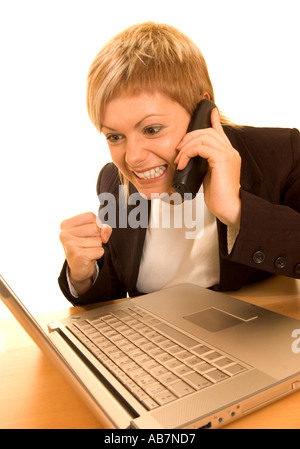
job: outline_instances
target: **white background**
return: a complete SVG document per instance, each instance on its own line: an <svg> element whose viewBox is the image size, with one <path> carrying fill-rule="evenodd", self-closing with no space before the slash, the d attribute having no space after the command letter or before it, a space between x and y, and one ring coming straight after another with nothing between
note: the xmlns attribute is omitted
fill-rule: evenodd
<svg viewBox="0 0 300 449"><path fill-rule="evenodd" d="M113 35L132 24L149 20L172 24L190 36L203 51L214 87L218 107L239 123L260 126L300 127L299 101L300 97L299 0L219 0L153 0L149 2L125 0L0 0L0 40L1 44L0 97L1 204L0 227L0 272L31 311L38 313L66 308L69 304L58 288L57 279L65 256L58 238L60 222L64 219L79 213L91 210L97 213L98 201L95 190L97 175L102 165L110 159L105 143L89 121L85 100L86 78L89 66L104 43ZM0 305L0 316L6 316L7 310Z"/></svg>

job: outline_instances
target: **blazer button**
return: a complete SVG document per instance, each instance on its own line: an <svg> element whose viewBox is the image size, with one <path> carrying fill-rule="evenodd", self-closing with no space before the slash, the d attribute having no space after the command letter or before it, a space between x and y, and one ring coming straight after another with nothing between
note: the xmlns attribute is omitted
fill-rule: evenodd
<svg viewBox="0 0 300 449"><path fill-rule="evenodd" d="M286 265L287 261L285 258L280 256L280 257L277 258L274 263L275 267L279 269L283 269Z"/></svg>
<svg viewBox="0 0 300 449"><path fill-rule="evenodd" d="M294 269L295 274L296 274L300 275L300 263L296 265Z"/></svg>
<svg viewBox="0 0 300 449"><path fill-rule="evenodd" d="M259 264L263 262L265 258L265 254L261 251L256 251L253 255L252 257L253 261L257 264Z"/></svg>

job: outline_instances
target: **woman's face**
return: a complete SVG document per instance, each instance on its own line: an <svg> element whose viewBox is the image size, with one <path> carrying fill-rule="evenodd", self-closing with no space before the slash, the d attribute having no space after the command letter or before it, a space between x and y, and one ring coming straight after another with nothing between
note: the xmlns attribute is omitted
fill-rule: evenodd
<svg viewBox="0 0 300 449"><path fill-rule="evenodd" d="M137 96L120 96L108 102L105 109L102 126L102 131L107 140L113 162L123 174L137 189L141 193L150 199L152 193L171 193L171 183L176 166L174 160L178 153L176 149L186 132L190 119L189 113L178 103L159 93L144 93Z"/></svg>

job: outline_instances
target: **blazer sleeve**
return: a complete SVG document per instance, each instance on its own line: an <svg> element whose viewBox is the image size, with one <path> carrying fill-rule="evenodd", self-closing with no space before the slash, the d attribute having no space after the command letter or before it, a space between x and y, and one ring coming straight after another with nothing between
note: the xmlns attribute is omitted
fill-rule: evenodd
<svg viewBox="0 0 300 449"><path fill-rule="evenodd" d="M74 306L83 305L116 299L120 299L126 297L126 290L116 277L113 270L110 269L107 259L110 257L106 253L103 257L97 261L99 268L99 274L97 278L90 289L85 293L76 297L73 296L70 291L67 279L67 267L68 269L67 261L64 262L58 281L61 290L64 295Z"/></svg>
<svg viewBox="0 0 300 449"><path fill-rule="evenodd" d="M241 189L242 210L240 230L232 251L229 255L224 253L221 255L226 259L274 274L279 274L300 279L300 133L295 129L290 131L290 148L285 154L286 161L285 166L289 166L289 172L278 166L276 172L268 173L268 166L265 162L264 180L271 176L278 187L280 197L279 201L269 193L259 196L251 192ZM264 192L271 192L272 186L264 183Z"/></svg>

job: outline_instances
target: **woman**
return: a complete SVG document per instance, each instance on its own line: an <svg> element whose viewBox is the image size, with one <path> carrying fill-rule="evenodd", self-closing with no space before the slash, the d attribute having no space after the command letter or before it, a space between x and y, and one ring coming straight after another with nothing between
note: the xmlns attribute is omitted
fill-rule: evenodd
<svg viewBox="0 0 300 449"><path fill-rule="evenodd" d="M98 178L97 191L100 196L105 193L115 198L116 215L109 226L100 226L94 213L87 213L65 220L61 225L60 238L66 254L66 260L59 279L61 290L72 303L79 304L131 296L152 291L179 283L190 282L217 290L236 290L246 283L258 281L274 273L300 278L300 136L298 130L243 127L230 125L215 107L211 114L211 128L186 133L193 111L202 99L215 99L205 61L198 47L182 33L171 26L151 23L134 25L113 38L99 53L91 66L88 77L87 101L90 118L98 130L106 136L113 162L102 169ZM191 157L200 156L208 160L208 170L203 182L204 199L201 208L202 227L196 238L186 238L186 228L172 225L166 228L157 224L157 216L163 212L162 198L153 200L153 196L172 192L171 184L175 169L184 169ZM126 186L128 195L138 192L150 211L146 226L129 225L133 205L126 207L125 227L120 190L120 184ZM178 205L170 206L169 212L177 214Z"/></svg>

